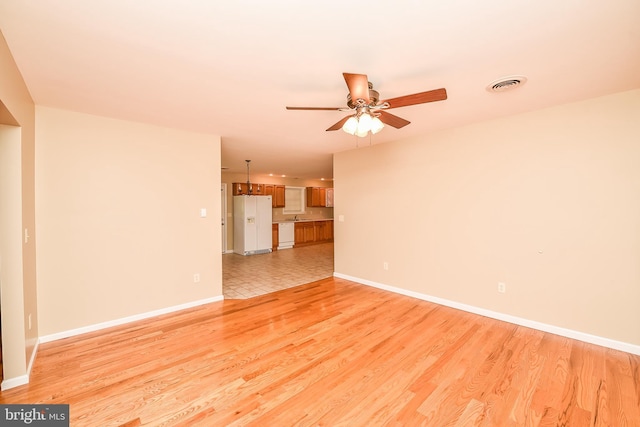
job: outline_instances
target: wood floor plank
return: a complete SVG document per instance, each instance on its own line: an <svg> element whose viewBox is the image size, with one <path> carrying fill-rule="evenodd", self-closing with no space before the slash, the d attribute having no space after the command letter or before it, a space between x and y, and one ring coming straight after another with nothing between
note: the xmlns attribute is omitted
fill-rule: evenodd
<svg viewBox="0 0 640 427"><path fill-rule="evenodd" d="M561 426L640 426L640 357L505 323L336 278L331 278L247 300L226 300L125 325L41 345L28 385L0 392L0 403L70 403L71 426L211 426L215 425L376 426Z"/></svg>

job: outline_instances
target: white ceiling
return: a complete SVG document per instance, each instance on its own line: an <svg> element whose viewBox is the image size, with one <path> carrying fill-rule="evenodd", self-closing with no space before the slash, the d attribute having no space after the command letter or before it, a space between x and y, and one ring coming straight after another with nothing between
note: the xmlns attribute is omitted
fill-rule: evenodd
<svg viewBox="0 0 640 427"><path fill-rule="evenodd" d="M278 0L264 1L170 0L139 1L123 0L1 0L0 5L0 27L36 104L220 135L222 139L222 165L232 171L245 172L245 159L251 159L251 174L274 173L303 178L332 177L332 154L359 146L396 140L445 128L640 87L640 0L539 0L535 1L473 0L370 0L366 2ZM390 112L413 122L400 130L388 126L369 141L339 132L324 131L348 113L333 111L286 111L285 106L344 107L347 91L342 72L366 74L384 99L445 87L449 100L395 109ZM514 74L527 76L528 82L516 90L495 94L484 90L491 81Z"/></svg>

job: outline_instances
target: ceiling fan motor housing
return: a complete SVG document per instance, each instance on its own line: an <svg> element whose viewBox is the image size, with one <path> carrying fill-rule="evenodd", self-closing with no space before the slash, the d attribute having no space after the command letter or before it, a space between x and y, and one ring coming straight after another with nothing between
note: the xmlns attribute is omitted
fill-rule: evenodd
<svg viewBox="0 0 640 427"><path fill-rule="evenodd" d="M364 106L369 105L367 106L372 106L377 104L379 100L379 92L373 89L373 84L370 82L368 82L369 94L369 104L360 105L352 100L350 92L347 95L347 106L353 109Z"/></svg>

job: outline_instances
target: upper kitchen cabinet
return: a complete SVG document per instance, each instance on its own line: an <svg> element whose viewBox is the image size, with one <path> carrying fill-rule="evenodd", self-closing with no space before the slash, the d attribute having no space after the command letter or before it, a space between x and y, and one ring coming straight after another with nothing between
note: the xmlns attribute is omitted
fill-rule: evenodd
<svg viewBox="0 0 640 427"><path fill-rule="evenodd" d="M307 207L322 207L326 205L326 200L325 202L326 194L326 188L314 187L306 187L307 196L306 194Z"/></svg>
<svg viewBox="0 0 640 427"><path fill-rule="evenodd" d="M232 183L232 193L235 197L235 195L271 195L267 193L267 185L258 183Z"/></svg>
<svg viewBox="0 0 640 427"><path fill-rule="evenodd" d="M232 184L233 188L232 193L234 196L239 195L244 195L257 194L255 193L256 187L255 189L255 184L241 183L234 183Z"/></svg>
<svg viewBox="0 0 640 427"><path fill-rule="evenodd" d="M251 184L252 188L252 194L257 195L266 195L265 189L265 185L263 184L252 184L254 183Z"/></svg>
<svg viewBox="0 0 640 427"><path fill-rule="evenodd" d="M334 189L332 188L327 188L326 191L325 203L325 207L333 207L334 205Z"/></svg>
<svg viewBox="0 0 640 427"><path fill-rule="evenodd" d="M285 207L285 186L283 185L266 184L264 187L265 195L272 195L272 207L274 208Z"/></svg>
<svg viewBox="0 0 640 427"><path fill-rule="evenodd" d="M274 207L284 207L285 205L285 185L278 185L274 186L274 196L273 194Z"/></svg>
<svg viewBox="0 0 640 427"><path fill-rule="evenodd" d="M307 187L307 207L333 207L333 188L319 187Z"/></svg>
<svg viewBox="0 0 640 427"><path fill-rule="evenodd" d="M234 196L239 195L245 195L249 194L249 189L247 184L241 183L233 183L232 186L232 193Z"/></svg>
<svg viewBox="0 0 640 427"><path fill-rule="evenodd" d="M232 183L232 195L254 195L258 196L263 195L267 196L272 195L272 208L276 208L285 207L285 185L252 183L250 184L245 183Z"/></svg>

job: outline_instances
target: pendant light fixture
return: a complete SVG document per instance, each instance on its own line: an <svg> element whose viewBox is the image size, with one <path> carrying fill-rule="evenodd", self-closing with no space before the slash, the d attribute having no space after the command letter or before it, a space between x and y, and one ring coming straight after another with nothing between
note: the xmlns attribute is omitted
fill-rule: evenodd
<svg viewBox="0 0 640 427"><path fill-rule="evenodd" d="M251 160L245 160L247 169L247 188L248 194L252 194L253 191L252 186L250 180L250 164Z"/></svg>

